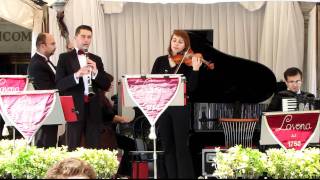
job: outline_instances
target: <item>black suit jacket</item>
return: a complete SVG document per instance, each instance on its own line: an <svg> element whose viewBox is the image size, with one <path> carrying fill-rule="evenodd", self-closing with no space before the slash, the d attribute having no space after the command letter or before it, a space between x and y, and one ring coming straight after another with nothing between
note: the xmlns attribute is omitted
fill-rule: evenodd
<svg viewBox="0 0 320 180"><path fill-rule="evenodd" d="M55 89L56 87L55 79L55 75L54 73L48 64L45 58L36 53L35 54L31 59L31 61L28 67L28 74L32 80L34 88L37 90L44 90Z"/></svg>
<svg viewBox="0 0 320 180"><path fill-rule="evenodd" d="M30 63L28 67L28 74L32 79L33 84L35 89L38 90L43 90L56 89L55 76L55 75L45 58L36 53L32 58ZM56 145L57 139L57 134L58 126L56 125L52 125L50 126L42 126L37 133L35 137L35 142L36 146L41 147L53 147Z"/></svg>
<svg viewBox="0 0 320 180"><path fill-rule="evenodd" d="M84 120L84 110L85 106L84 99L84 87L83 78L79 78L79 84L77 84L74 78L74 74L80 69L80 66L76 51L75 49L72 51L60 54L57 67L56 74L56 79L57 87L59 90L61 95L69 95L73 96L75 107L79 113L78 118L79 122ZM98 71L96 78L92 82L92 86L94 91L96 95L93 96L90 100L90 114L92 114L96 117L90 118L94 121L98 121L101 122L101 110L99 92L103 90L104 92L110 88L113 77L109 74L105 72L102 61L100 57L90 53L88 53L89 59L95 61Z"/></svg>

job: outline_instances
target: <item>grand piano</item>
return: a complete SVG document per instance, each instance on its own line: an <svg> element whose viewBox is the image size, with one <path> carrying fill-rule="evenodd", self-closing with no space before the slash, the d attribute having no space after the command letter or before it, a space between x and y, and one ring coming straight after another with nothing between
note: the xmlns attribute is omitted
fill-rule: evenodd
<svg viewBox="0 0 320 180"><path fill-rule="evenodd" d="M222 52L214 48L211 41L207 40L205 36L202 32L190 31L189 34L193 51L198 53L202 53L205 59L215 63L215 70L209 70L203 69L200 74L200 86L195 94L190 98L195 102L232 103L237 102L244 103L259 103L269 98L274 93L276 85L276 79L272 71L267 67L259 63L250 60L229 55Z"/></svg>
<svg viewBox="0 0 320 180"><path fill-rule="evenodd" d="M193 104L193 118L194 122L192 124L193 129L203 129L199 123L205 122L207 118L209 122L213 119L224 118L258 118L265 109L266 104L260 104L264 101L271 97L276 90L277 85L274 73L267 67L259 63L250 60L229 55L218 50L212 46L212 41L208 40L208 36L206 31L190 30L192 31L188 31L193 51L197 53L201 53L206 60L211 61L215 64L215 70L210 70L203 66L200 70L200 75L199 86L195 92L189 96L190 100ZM211 129L212 124L206 129Z"/></svg>
<svg viewBox="0 0 320 180"><path fill-rule="evenodd" d="M200 77L199 86L195 92L190 95L190 100L193 104L192 109L192 113L190 129L190 146L197 175L201 175L201 150L209 146L224 146L224 136L222 127L218 120L220 118L260 118L262 112L266 110L267 106L264 101L271 97L276 90L277 84L275 75L268 67L254 61L229 55L214 48L211 41L207 37L206 32L202 31L193 31L188 31L190 38L193 52L202 53L205 60L212 61L215 65L215 70L210 70L205 67L200 68ZM259 129L259 123L258 123L256 135L254 138L258 138ZM254 143L258 146L258 139L254 139Z"/></svg>

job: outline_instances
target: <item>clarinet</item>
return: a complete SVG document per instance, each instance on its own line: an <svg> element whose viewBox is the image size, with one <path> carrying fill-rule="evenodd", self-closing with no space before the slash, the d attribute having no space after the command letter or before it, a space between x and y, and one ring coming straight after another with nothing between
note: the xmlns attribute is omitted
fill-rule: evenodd
<svg viewBox="0 0 320 180"><path fill-rule="evenodd" d="M96 93L93 91L92 82L92 67L90 67L90 72L87 78L88 86L88 92L89 90L88 95L88 96L92 96ZM86 60L88 60L88 49L84 49L85 57L86 55Z"/></svg>

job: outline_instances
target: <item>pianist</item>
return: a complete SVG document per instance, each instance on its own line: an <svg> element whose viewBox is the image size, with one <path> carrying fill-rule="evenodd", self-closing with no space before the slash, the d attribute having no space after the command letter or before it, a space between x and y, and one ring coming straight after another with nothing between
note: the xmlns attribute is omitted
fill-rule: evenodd
<svg viewBox="0 0 320 180"><path fill-rule="evenodd" d="M268 107L267 111L281 111L282 109L282 99L285 98L295 98L299 101L306 101L306 100L314 98L314 95L310 93L301 91L301 87L303 82L302 79L302 71L296 67L292 67L287 69L284 73L285 82L287 87L287 90L281 91L274 95Z"/></svg>

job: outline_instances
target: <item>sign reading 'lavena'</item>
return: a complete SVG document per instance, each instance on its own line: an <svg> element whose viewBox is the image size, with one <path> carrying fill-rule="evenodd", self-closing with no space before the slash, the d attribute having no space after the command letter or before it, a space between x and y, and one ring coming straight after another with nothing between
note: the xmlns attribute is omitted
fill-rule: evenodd
<svg viewBox="0 0 320 180"><path fill-rule="evenodd" d="M304 149L307 146L314 135L320 132L316 132L317 126L318 126L319 112L309 112L305 113L299 113L286 114L266 115L266 124L269 131L275 140L283 147L287 149L291 149L292 148L298 150Z"/></svg>

